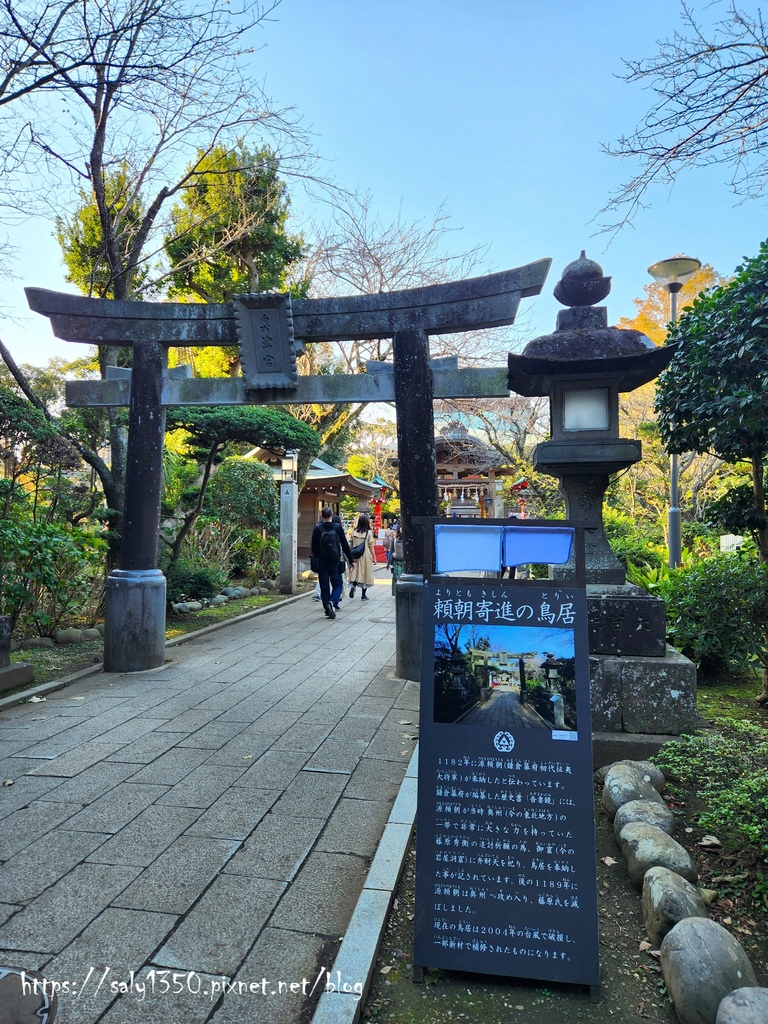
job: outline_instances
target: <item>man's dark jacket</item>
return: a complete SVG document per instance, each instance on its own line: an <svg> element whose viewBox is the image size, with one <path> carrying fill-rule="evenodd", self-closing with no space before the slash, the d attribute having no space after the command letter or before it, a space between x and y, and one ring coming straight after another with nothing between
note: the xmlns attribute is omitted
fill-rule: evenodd
<svg viewBox="0 0 768 1024"><path fill-rule="evenodd" d="M342 554L349 564L353 562L350 548L342 526L332 521L322 520L314 527L311 539L311 557L317 561L319 567L328 572L336 571L339 566L326 564L321 560L322 550L322 533L331 530L335 530L339 537Z"/></svg>

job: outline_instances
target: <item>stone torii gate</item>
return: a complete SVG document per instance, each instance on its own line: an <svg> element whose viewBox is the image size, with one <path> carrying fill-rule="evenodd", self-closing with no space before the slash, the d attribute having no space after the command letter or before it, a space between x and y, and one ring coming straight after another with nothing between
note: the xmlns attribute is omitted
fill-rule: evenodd
<svg viewBox="0 0 768 1024"><path fill-rule="evenodd" d="M506 368L460 370L452 360L429 360L428 336L513 324L521 298L540 294L552 261L545 259L508 271L460 281L388 293L337 298L291 300L288 295L261 294L239 296L227 304L182 304L94 299L35 288L25 288L30 309L49 317L55 337L74 342L133 347L133 365L130 371L113 368L105 381L66 382L66 401L71 406L129 406L129 428L120 568L107 578L104 665L106 671L142 671L162 665L165 652L165 578L157 567L166 405L281 404L394 401L396 408L402 520L405 527L405 572L416 575L422 570L423 526L410 526L412 518L439 514L434 448L433 398L507 397ZM295 360L305 343L393 338L393 364L368 364L366 374L298 377ZM167 369L167 349L176 346L230 346L238 344L243 374L238 379L193 379L185 368Z"/></svg>

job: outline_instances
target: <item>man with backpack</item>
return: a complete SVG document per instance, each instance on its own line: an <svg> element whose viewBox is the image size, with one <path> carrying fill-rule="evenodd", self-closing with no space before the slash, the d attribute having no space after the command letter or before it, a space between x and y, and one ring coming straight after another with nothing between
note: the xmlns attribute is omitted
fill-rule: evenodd
<svg viewBox="0 0 768 1024"><path fill-rule="evenodd" d="M311 568L318 574L322 601L326 616L331 619L335 619L343 589L343 583L341 571L342 554L351 568L353 561L351 551L342 526L338 523L333 522L333 510L327 506L322 509L320 522L314 527L311 539Z"/></svg>

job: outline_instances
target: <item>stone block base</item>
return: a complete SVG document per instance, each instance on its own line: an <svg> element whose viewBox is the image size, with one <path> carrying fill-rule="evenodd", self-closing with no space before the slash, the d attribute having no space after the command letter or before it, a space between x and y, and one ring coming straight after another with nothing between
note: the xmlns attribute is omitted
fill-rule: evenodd
<svg viewBox="0 0 768 1024"><path fill-rule="evenodd" d="M105 611L104 670L108 672L124 672L143 671L161 666L165 656L165 627L166 581L161 571L156 570L115 570L107 577Z"/></svg>
<svg viewBox="0 0 768 1024"><path fill-rule="evenodd" d="M668 645L665 657L624 657L589 655L590 671L593 732L626 733L677 735L694 731L698 723L696 703L696 671L693 663Z"/></svg>
<svg viewBox="0 0 768 1024"><path fill-rule="evenodd" d="M612 732L594 732L592 738L593 769L595 770L621 760L645 761L657 752L665 743L678 739L676 735L657 734L653 735Z"/></svg>
<svg viewBox="0 0 768 1024"><path fill-rule="evenodd" d="M589 648L591 653L601 655L655 657L664 658L666 648L666 618L664 601L631 584L619 586L588 586L587 593Z"/></svg>
<svg viewBox="0 0 768 1024"><path fill-rule="evenodd" d="M30 683L34 681L34 673L32 665L29 663L20 662L10 664L6 667L0 669L0 692L8 691Z"/></svg>
<svg viewBox="0 0 768 1024"><path fill-rule="evenodd" d="M424 579L421 575L403 573L396 584L395 603L396 635L396 673L398 677L418 682L421 675L422 615Z"/></svg>

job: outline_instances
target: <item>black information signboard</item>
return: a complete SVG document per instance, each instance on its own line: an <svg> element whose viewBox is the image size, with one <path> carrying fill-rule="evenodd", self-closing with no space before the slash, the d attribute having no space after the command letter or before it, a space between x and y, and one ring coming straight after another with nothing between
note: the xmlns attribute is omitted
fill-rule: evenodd
<svg viewBox="0 0 768 1024"><path fill-rule="evenodd" d="M424 590L424 601L417 832L417 870L414 965L599 986L597 907L586 598L584 589L557 582L475 581L433 577Z"/></svg>

